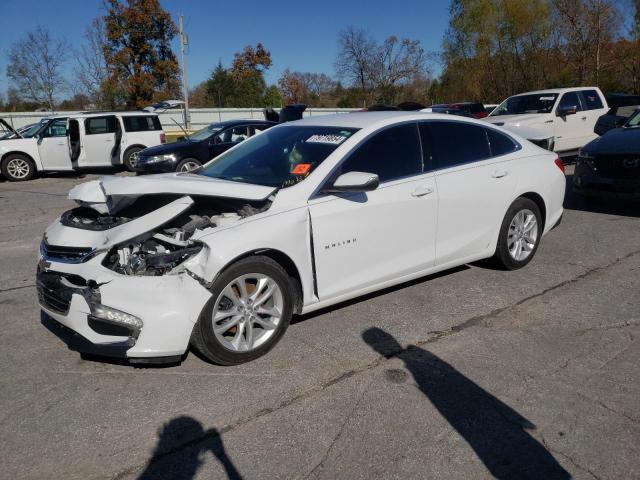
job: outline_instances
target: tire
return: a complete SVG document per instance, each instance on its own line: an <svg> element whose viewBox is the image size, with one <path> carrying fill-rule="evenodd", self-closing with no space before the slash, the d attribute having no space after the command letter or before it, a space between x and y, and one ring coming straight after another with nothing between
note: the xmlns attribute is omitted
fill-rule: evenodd
<svg viewBox="0 0 640 480"><path fill-rule="evenodd" d="M540 211L536 203L529 199L521 197L514 201L507 211L501 226L495 254L492 259L494 264L500 268L508 270L515 270L523 267L529 263L535 255L539 245L543 229L542 218ZM535 218L535 224L529 223Z"/></svg>
<svg viewBox="0 0 640 480"><path fill-rule="evenodd" d="M126 169L131 172L135 172L136 170L132 162L132 155L141 151L145 149L141 147L131 147L125 151L125 153L123 157L123 163Z"/></svg>
<svg viewBox="0 0 640 480"><path fill-rule="evenodd" d="M177 164L176 169L177 172L187 172L199 167L203 165L199 160L192 158L187 158L182 160Z"/></svg>
<svg viewBox="0 0 640 480"><path fill-rule="evenodd" d="M32 179L37 171L34 163L30 158L25 155L19 154L10 154L2 161L1 168L2 173L6 179L12 182L26 181Z"/></svg>
<svg viewBox="0 0 640 480"><path fill-rule="evenodd" d="M227 268L214 282L210 289L212 296L204 308L192 332L191 345L203 356L211 362L221 365L236 365L254 360L270 351L285 333L293 313L296 295L293 281L279 264L270 258L262 256L253 256L241 260ZM242 295L238 294L242 282L245 286L245 300L240 302ZM214 331L214 312L218 318L215 323L219 328ZM266 295L274 284L278 287L273 289L271 295ZM255 297L252 305L251 297ZM275 314L270 316L267 311Z"/></svg>

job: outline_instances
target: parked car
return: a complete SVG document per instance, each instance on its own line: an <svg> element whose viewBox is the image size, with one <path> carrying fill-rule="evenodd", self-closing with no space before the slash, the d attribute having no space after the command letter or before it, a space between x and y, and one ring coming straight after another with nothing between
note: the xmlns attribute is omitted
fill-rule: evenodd
<svg viewBox="0 0 640 480"><path fill-rule="evenodd" d="M428 113L438 113L454 115L466 117L471 118L475 118L470 113L466 111L461 109L448 107L444 106L434 106L428 107L420 110L421 112Z"/></svg>
<svg viewBox="0 0 640 480"><path fill-rule="evenodd" d="M479 119L486 117L488 115L485 108L483 104L478 102L458 102L456 103L442 104L432 105L431 109L432 108L461 110L467 114L471 117Z"/></svg>
<svg viewBox="0 0 640 480"><path fill-rule="evenodd" d="M153 112L163 112L170 109L178 108L182 108L185 102L180 100L166 100L148 106L144 108L144 111Z"/></svg>
<svg viewBox="0 0 640 480"><path fill-rule="evenodd" d="M307 313L381 289L459 265L490 257L505 269L519 269L532 260L542 239L562 218L565 183L563 167L557 156L490 124L461 117L409 112L367 112L344 115L314 116L271 128L213 159L197 172L129 177L106 177L76 186L69 195L79 206L65 213L47 229L42 242L37 277L39 300L48 326L77 350L122 357L134 362L178 362L190 344L211 361L228 365L250 361L268 352L283 335L294 313Z"/></svg>
<svg viewBox="0 0 640 480"><path fill-rule="evenodd" d="M88 114L79 114L66 117L49 117L32 137L11 139L0 142L0 164L2 173L9 181L23 181L31 179L38 171L66 171L91 167L102 167L123 164L132 171L131 158L138 152L147 147L165 143L166 139L157 115L144 112L101 112Z"/></svg>
<svg viewBox="0 0 640 480"><path fill-rule="evenodd" d="M636 112L622 127L610 130L600 137L595 139L580 150L573 178L573 187L576 192L586 196L613 196L621 198L640 200L640 110Z"/></svg>
<svg viewBox="0 0 640 480"><path fill-rule="evenodd" d="M540 130L542 134L548 137L554 137L554 150L562 155L574 155L578 149L596 137L593 130L598 118L607 110L607 104L601 91L596 87L581 87L579 88L564 88L524 93L510 97L500 104L485 120L497 126L524 126Z"/></svg>
<svg viewBox="0 0 640 480"><path fill-rule="evenodd" d="M626 123L626 122L636 110L640 108L640 95L611 94L606 96L607 102L610 108L605 114L599 117L594 128L594 132L598 135L602 135L611 129L620 127Z"/></svg>
<svg viewBox="0 0 640 480"><path fill-rule="evenodd" d="M214 123L175 143L166 144L148 148L140 152L134 159L134 168L140 172L152 173L194 170L225 151L252 136L262 132L277 123L258 120L233 120L224 122Z"/></svg>

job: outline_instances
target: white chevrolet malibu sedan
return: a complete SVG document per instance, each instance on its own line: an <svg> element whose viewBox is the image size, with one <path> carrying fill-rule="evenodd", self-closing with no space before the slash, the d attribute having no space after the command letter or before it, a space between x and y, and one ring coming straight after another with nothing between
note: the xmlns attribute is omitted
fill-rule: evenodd
<svg viewBox="0 0 640 480"><path fill-rule="evenodd" d="M69 195L78 205L65 213L47 229L41 245L37 281L43 323L77 351L124 358L132 362L178 362L190 345L214 363L229 365L250 361L268 352L282 337L293 314L303 314L422 276L488 257L504 269L519 269L532 260L543 236L562 219L565 182L562 165L556 155L488 123L445 115L403 112L367 112L308 118L275 127L236 146L194 172L132 177L105 177L76 186Z"/></svg>

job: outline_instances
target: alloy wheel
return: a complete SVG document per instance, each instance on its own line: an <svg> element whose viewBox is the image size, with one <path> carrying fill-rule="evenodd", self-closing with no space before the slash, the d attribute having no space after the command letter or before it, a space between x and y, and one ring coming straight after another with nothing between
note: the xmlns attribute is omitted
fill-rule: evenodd
<svg viewBox="0 0 640 480"><path fill-rule="evenodd" d="M507 241L508 250L513 259L520 262L526 259L533 251L538 240L538 223L535 215L530 209L523 209L516 213L509 226Z"/></svg>
<svg viewBox="0 0 640 480"><path fill-rule="evenodd" d="M9 160L6 167L8 172L13 178L20 179L26 178L29 174L30 170L30 167L27 161L21 158L14 158Z"/></svg>
<svg viewBox="0 0 640 480"><path fill-rule="evenodd" d="M273 335L281 321L284 308L284 299L281 289L275 280L265 274L249 273L238 277L229 283L222 291L216 300L212 314L212 326L216 338L226 349L237 352L249 351L260 347Z"/></svg>
<svg viewBox="0 0 640 480"><path fill-rule="evenodd" d="M199 167L200 165L199 163L191 161L187 161L181 166L180 171L181 172L189 172Z"/></svg>

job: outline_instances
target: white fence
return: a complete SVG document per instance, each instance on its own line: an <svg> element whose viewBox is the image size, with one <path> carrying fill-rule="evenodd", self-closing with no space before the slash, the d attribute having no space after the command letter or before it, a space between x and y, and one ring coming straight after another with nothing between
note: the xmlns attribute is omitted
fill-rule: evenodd
<svg viewBox="0 0 640 480"><path fill-rule="evenodd" d="M197 130L211 123L236 119L264 119L263 108L197 108L190 110L192 129ZM58 111L54 112L0 112L0 116L14 128L18 128L25 125L38 122L41 118L52 115L67 115L81 113L77 111ZM169 131L179 130L183 123L183 115L180 109L166 111L158 114L164 130ZM340 108L310 108L303 112L305 116L334 114L339 113L346 113L358 109Z"/></svg>

